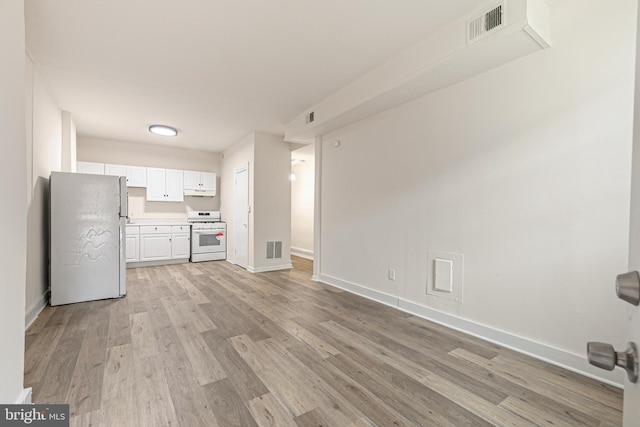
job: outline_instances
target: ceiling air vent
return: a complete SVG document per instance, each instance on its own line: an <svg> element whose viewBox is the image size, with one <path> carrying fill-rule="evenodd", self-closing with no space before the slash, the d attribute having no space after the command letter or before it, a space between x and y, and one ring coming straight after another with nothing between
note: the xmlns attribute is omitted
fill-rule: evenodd
<svg viewBox="0 0 640 427"><path fill-rule="evenodd" d="M467 23L467 42L473 42L481 38L494 30L498 29L504 25L504 5L500 4L489 11Z"/></svg>

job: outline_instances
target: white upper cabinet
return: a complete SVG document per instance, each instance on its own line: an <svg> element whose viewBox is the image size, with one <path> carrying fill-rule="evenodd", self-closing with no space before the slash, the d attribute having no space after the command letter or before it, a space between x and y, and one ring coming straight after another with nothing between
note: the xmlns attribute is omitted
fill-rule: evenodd
<svg viewBox="0 0 640 427"><path fill-rule="evenodd" d="M124 165L109 164L105 164L104 167L104 174L107 175L122 176L126 176L126 168L128 168Z"/></svg>
<svg viewBox="0 0 640 427"><path fill-rule="evenodd" d="M137 166L131 166L112 164L104 164L104 175L126 176L127 182L127 187L146 187L147 176L146 175L146 168Z"/></svg>
<svg viewBox="0 0 640 427"><path fill-rule="evenodd" d="M183 174L183 170L166 169L166 181L167 201L178 201L182 202L184 199Z"/></svg>
<svg viewBox="0 0 640 427"><path fill-rule="evenodd" d="M183 171L179 170L154 168L147 168L147 201L170 201L181 202L184 200L183 187Z"/></svg>
<svg viewBox="0 0 640 427"><path fill-rule="evenodd" d="M145 167L133 166L127 166L126 168L127 186L132 187L147 187L147 171Z"/></svg>
<svg viewBox="0 0 640 427"><path fill-rule="evenodd" d="M188 171L184 170L184 190L205 190L210 191L216 189L216 173L193 171Z"/></svg>
<svg viewBox="0 0 640 427"><path fill-rule="evenodd" d="M90 174L105 175L105 165L102 163L87 162L79 161L76 164L76 172L79 173Z"/></svg>
<svg viewBox="0 0 640 427"><path fill-rule="evenodd" d="M202 172L200 174L201 178L202 190L216 190L216 173Z"/></svg>

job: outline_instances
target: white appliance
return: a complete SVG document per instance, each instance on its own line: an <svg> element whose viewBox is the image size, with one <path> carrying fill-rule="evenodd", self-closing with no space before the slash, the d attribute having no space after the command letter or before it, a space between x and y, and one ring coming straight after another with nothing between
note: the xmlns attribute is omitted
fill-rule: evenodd
<svg viewBox="0 0 640 427"><path fill-rule="evenodd" d="M86 301L120 297L126 295L126 284L125 237L127 210L127 193L125 177L58 172L52 172L50 179L50 264L51 306Z"/></svg>
<svg viewBox="0 0 640 427"><path fill-rule="evenodd" d="M188 222L192 224L191 229L191 262L196 262L220 260L226 260L226 223L222 222L219 211L192 211L188 213Z"/></svg>

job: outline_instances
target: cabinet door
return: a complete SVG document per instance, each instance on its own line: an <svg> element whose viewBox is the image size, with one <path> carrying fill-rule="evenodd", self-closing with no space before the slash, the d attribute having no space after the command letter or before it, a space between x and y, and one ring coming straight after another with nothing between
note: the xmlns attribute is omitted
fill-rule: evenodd
<svg viewBox="0 0 640 427"><path fill-rule="evenodd" d="M201 189L200 182L200 172L194 171L186 171L186 169L183 173L184 177L184 189L195 190Z"/></svg>
<svg viewBox="0 0 640 427"><path fill-rule="evenodd" d="M126 235L126 262L135 262L139 261L139 235Z"/></svg>
<svg viewBox="0 0 640 427"><path fill-rule="evenodd" d="M147 187L147 171L145 167L133 166L127 166L126 168L127 186L132 187Z"/></svg>
<svg viewBox="0 0 640 427"><path fill-rule="evenodd" d="M146 235L140 234L140 261L166 260L170 259L172 250L171 245L171 235L167 234L152 234Z"/></svg>
<svg viewBox="0 0 640 427"><path fill-rule="evenodd" d="M172 235L172 259L180 259L189 258L190 254L190 241L189 234L176 234Z"/></svg>
<svg viewBox="0 0 640 427"><path fill-rule="evenodd" d="M166 175L165 180L166 190L165 194L168 196L164 199L167 201L182 202L184 199L183 174L183 170L178 170L166 169Z"/></svg>
<svg viewBox="0 0 640 427"><path fill-rule="evenodd" d="M162 201L166 200L165 183L165 170L156 168L147 168L147 186L146 197L147 201Z"/></svg>
<svg viewBox="0 0 640 427"><path fill-rule="evenodd" d="M200 189L205 190L215 190L216 188L216 173L202 172L200 174L200 181L201 185Z"/></svg>
<svg viewBox="0 0 640 427"><path fill-rule="evenodd" d="M104 166L104 175L122 176L126 176L126 165L106 164Z"/></svg>
<svg viewBox="0 0 640 427"><path fill-rule="evenodd" d="M104 175L104 164L100 163L86 162L78 161L76 164L76 169L77 173L92 174Z"/></svg>

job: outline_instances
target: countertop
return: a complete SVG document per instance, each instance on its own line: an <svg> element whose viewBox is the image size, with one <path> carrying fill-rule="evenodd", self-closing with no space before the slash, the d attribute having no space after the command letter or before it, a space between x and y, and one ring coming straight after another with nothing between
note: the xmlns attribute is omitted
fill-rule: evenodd
<svg viewBox="0 0 640 427"><path fill-rule="evenodd" d="M186 218L131 218L129 222L127 222L126 226L147 225L172 225L187 226L191 225Z"/></svg>

